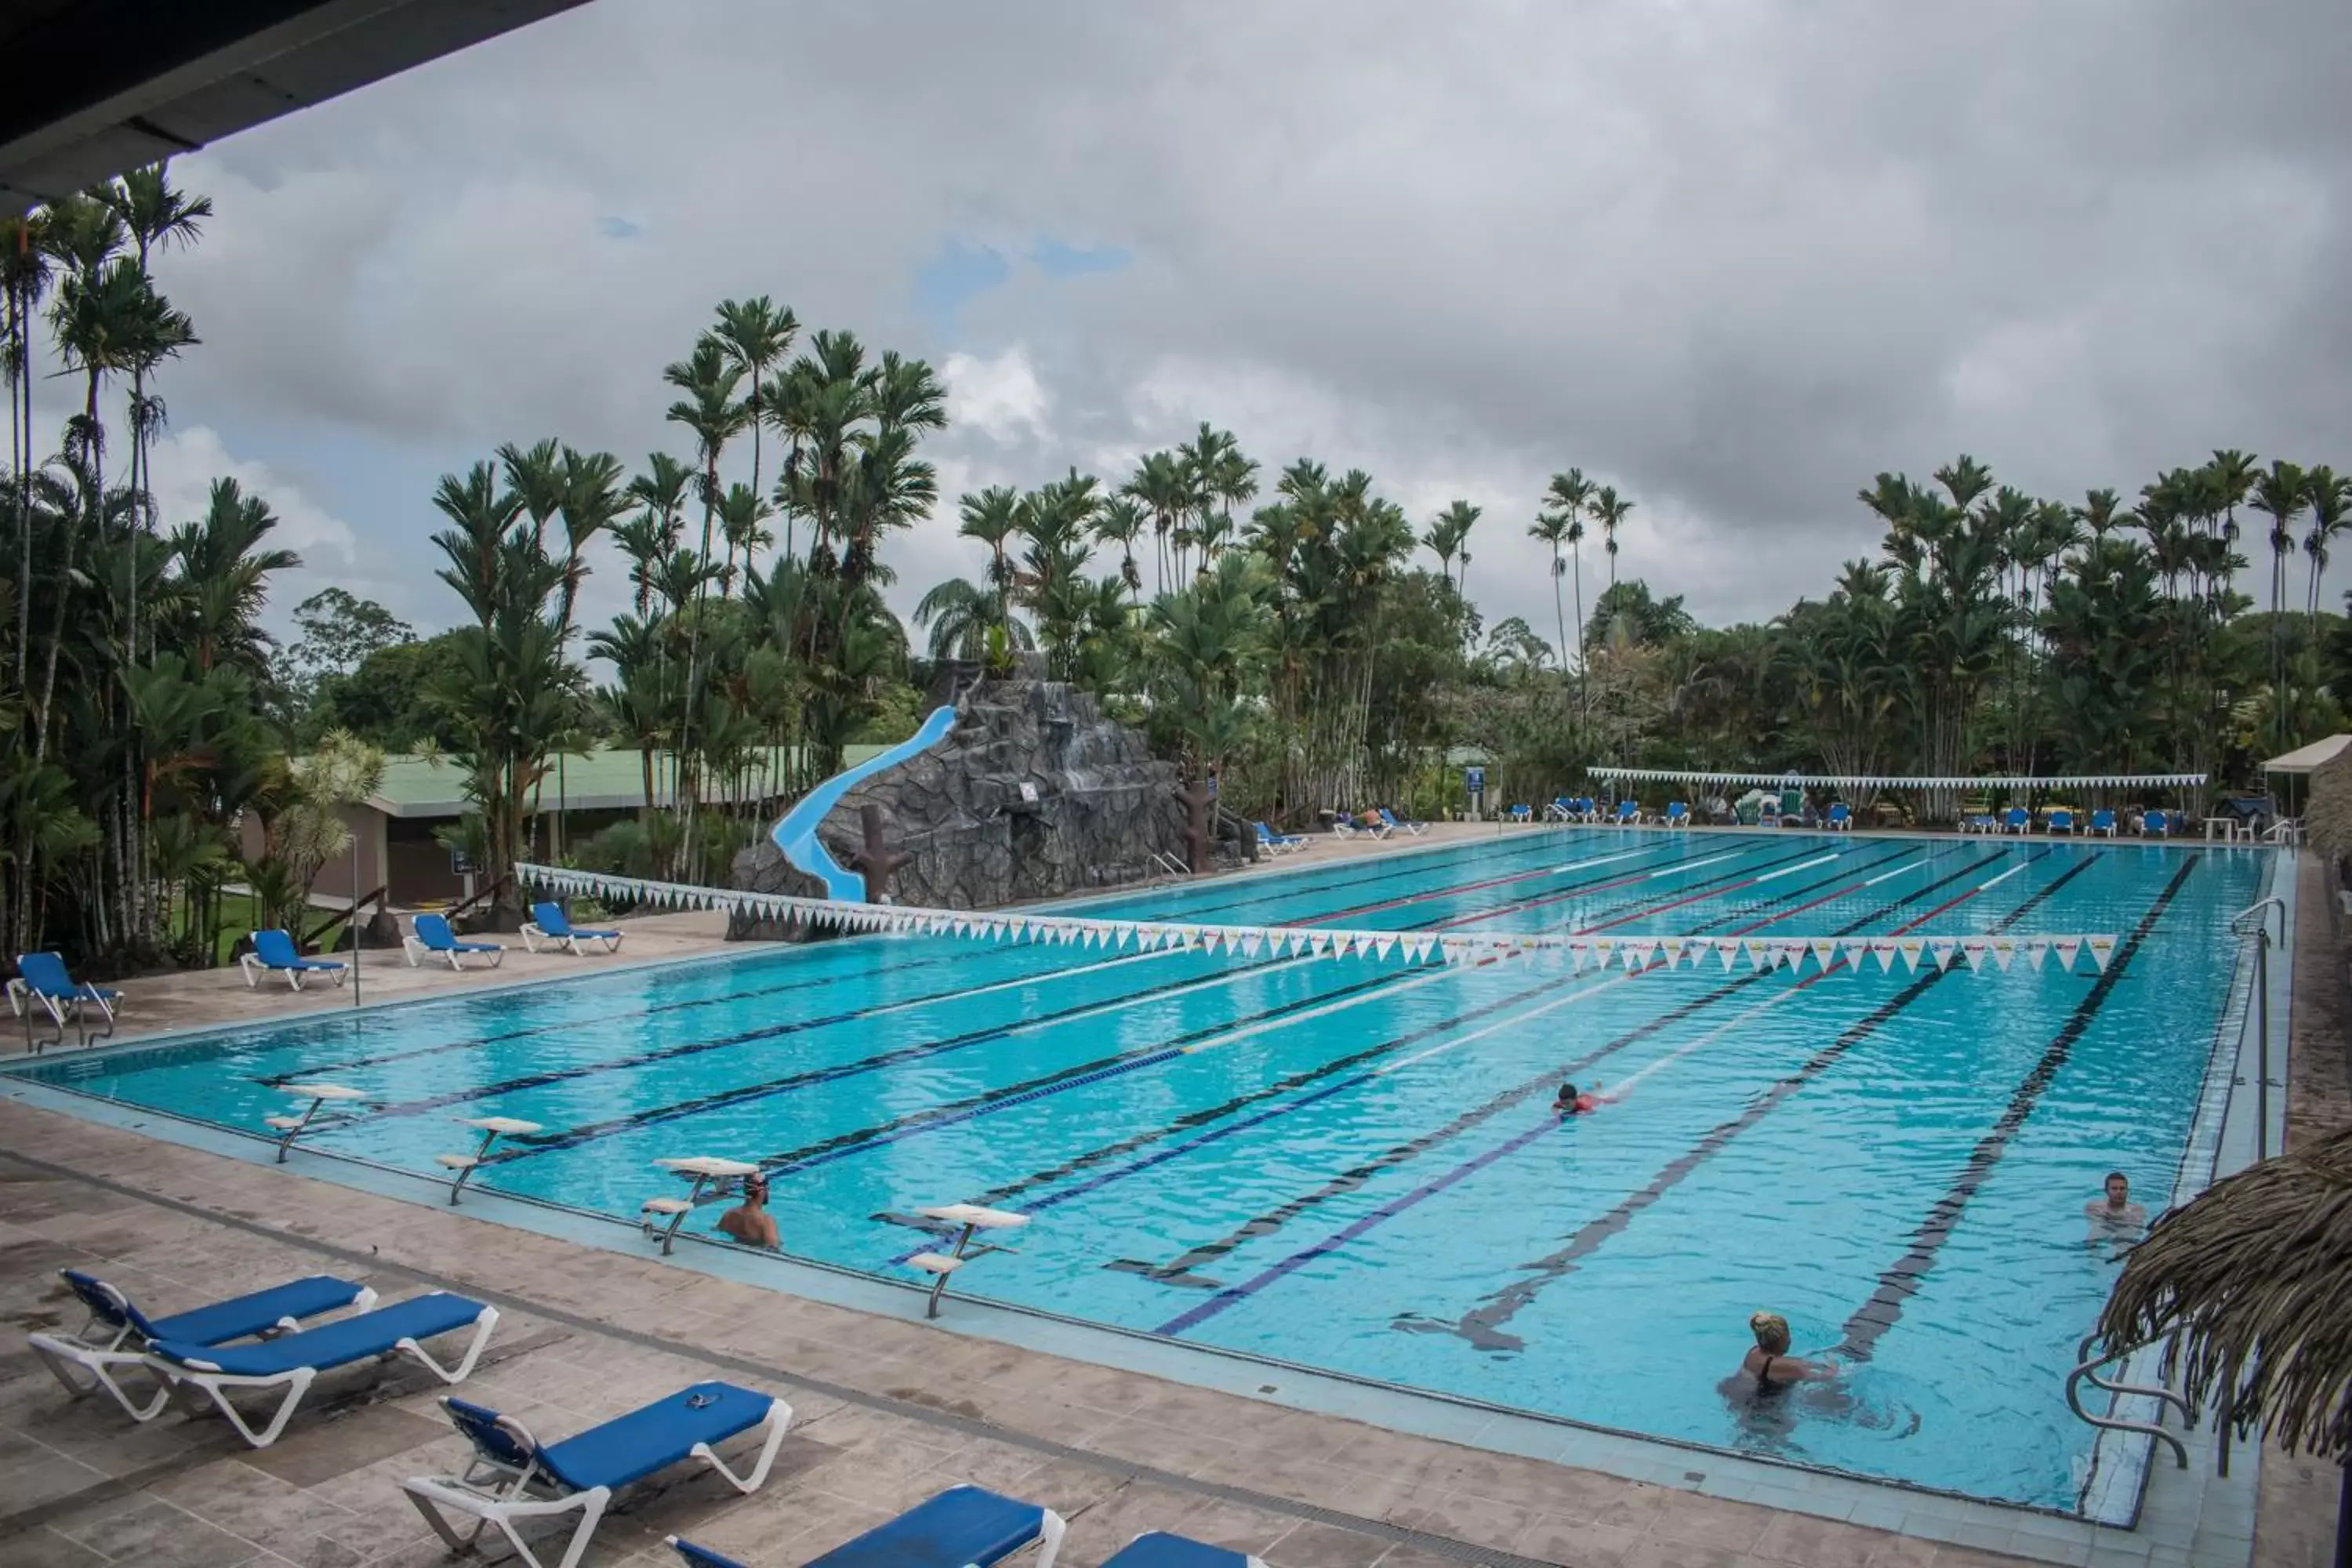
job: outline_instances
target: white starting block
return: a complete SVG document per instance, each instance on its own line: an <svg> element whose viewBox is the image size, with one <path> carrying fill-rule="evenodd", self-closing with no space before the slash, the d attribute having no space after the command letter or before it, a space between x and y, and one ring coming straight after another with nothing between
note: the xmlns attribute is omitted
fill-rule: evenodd
<svg viewBox="0 0 2352 1568"><path fill-rule="evenodd" d="M278 1134L277 1163L285 1163L294 1141L311 1126L322 1109L331 1104L356 1101L365 1099L362 1090L331 1083L289 1083L280 1086L286 1093L310 1102L299 1115L266 1115L264 1123Z"/></svg>
<svg viewBox="0 0 2352 1568"><path fill-rule="evenodd" d="M761 1169L756 1163L718 1157L698 1156L657 1159L652 1163L693 1183L687 1198L655 1197L644 1201L640 1213L641 1228L649 1241L658 1234L663 1256L671 1255L676 1236L686 1216L703 1201L732 1194L745 1179L758 1174Z"/></svg>
<svg viewBox="0 0 2352 1568"><path fill-rule="evenodd" d="M472 1154L444 1153L435 1156L436 1163L456 1173L450 1190L449 1203L454 1206L458 1203L461 1189L478 1168L484 1163L493 1144L500 1136L530 1134L541 1131L541 1124L515 1119L493 1116L478 1118L457 1119L457 1124L483 1132L482 1141Z"/></svg>
<svg viewBox="0 0 2352 1568"><path fill-rule="evenodd" d="M927 1303L926 1318L935 1319L950 1277L967 1263L990 1253L1014 1251L1011 1247L991 1243L974 1249L971 1245L979 1232L1017 1229L1031 1223L1028 1215L964 1203L920 1208L915 1212L921 1218L961 1229L952 1249L946 1254L931 1251L919 1252L905 1259L907 1266L933 1276L933 1283Z"/></svg>

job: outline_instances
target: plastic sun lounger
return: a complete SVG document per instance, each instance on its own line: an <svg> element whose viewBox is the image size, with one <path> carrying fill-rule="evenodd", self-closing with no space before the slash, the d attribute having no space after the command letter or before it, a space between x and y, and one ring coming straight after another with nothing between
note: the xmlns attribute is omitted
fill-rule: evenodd
<svg viewBox="0 0 2352 1568"><path fill-rule="evenodd" d="M136 1421L146 1422L163 1412L170 1397L171 1384L164 1380L146 1404L135 1403L115 1377L115 1369L145 1364L145 1349L160 1340L210 1347L297 1330L301 1321L352 1306L365 1312L377 1300L373 1289L330 1276L310 1277L181 1313L149 1319L118 1288L86 1273L66 1268L59 1275L91 1314L79 1332L37 1332L29 1336L29 1345L76 1399L103 1389ZM89 1381L77 1381L77 1371Z"/></svg>
<svg viewBox="0 0 2352 1568"><path fill-rule="evenodd" d="M300 954L289 932L282 929L251 931L252 951L238 956L239 968L249 988L257 988L260 973L284 973L291 989L302 990L304 974L330 973L338 987L344 984L349 973L345 962L308 958Z"/></svg>
<svg viewBox="0 0 2352 1568"><path fill-rule="evenodd" d="M60 955L53 952L18 954L19 976L8 982L7 990L11 1005L23 1021L28 1051L37 1054L49 1045L63 1045L65 1026L69 1020L76 1027L78 1044L87 1047L92 1037L89 1025L89 1010L95 1008L106 1023L96 1037L108 1039L113 1033L121 993L73 980ZM35 1009L48 1016L55 1032L48 1040L35 1039Z"/></svg>
<svg viewBox="0 0 2352 1568"><path fill-rule="evenodd" d="M545 941L551 948L561 947L578 956L583 954L583 943L595 942L607 953L617 952L625 933L617 930L585 930L571 926L561 904L543 900L533 904L533 921L523 924L520 930L528 950L536 952L539 942Z"/></svg>
<svg viewBox="0 0 2352 1568"><path fill-rule="evenodd" d="M2086 836L2105 835L2112 838L2116 835L2116 816L2112 809L2101 808L2093 811L2089 819Z"/></svg>
<svg viewBox="0 0 2352 1568"><path fill-rule="evenodd" d="M1517 823L1531 823L1534 819L1534 814L1531 806L1522 804L1516 804L1509 807L1509 816L1511 820Z"/></svg>
<svg viewBox="0 0 2352 1568"><path fill-rule="evenodd" d="M1637 825L1643 820L1643 813L1637 801L1629 800L1619 803L1612 819L1619 826Z"/></svg>
<svg viewBox="0 0 2352 1568"><path fill-rule="evenodd" d="M253 1447L266 1447L276 1441L315 1378L322 1372L399 1352L406 1352L446 1383L456 1384L470 1374L499 1319L496 1309L452 1293L434 1291L320 1326L250 1345L212 1346L168 1339L152 1343L145 1362L158 1374L203 1391ZM257 1432L226 1397L230 1388L285 1389L282 1400L266 1425ZM424 1351L420 1342L471 1326L475 1333L454 1369L446 1368Z"/></svg>
<svg viewBox="0 0 2352 1568"><path fill-rule="evenodd" d="M952 1488L809 1562L803 1568L990 1568L1034 1543L1038 1548L1033 1568L1052 1568L1066 1529L1066 1521L1054 1510L970 1485ZM743 1568L735 1560L673 1536L667 1542L691 1568Z"/></svg>
<svg viewBox="0 0 2352 1568"><path fill-rule="evenodd" d="M1261 1559L1249 1554L1158 1531L1142 1534L1103 1563L1102 1568L1265 1568Z"/></svg>
<svg viewBox="0 0 2352 1568"><path fill-rule="evenodd" d="M1574 802L1568 797L1556 797L1544 810L1547 820L1568 823L1580 819Z"/></svg>
<svg viewBox="0 0 2352 1568"><path fill-rule="evenodd" d="M1669 801L1662 820L1665 826L1686 828L1690 826L1692 819L1690 808L1687 803L1680 801Z"/></svg>
<svg viewBox="0 0 2352 1568"><path fill-rule="evenodd" d="M2031 813L2024 806L2011 806L2001 816L2000 826L2003 833L2014 833L2021 836L2030 833L2032 822Z"/></svg>
<svg viewBox="0 0 2352 1568"><path fill-rule="evenodd" d="M2050 811L2045 826L2045 832L2052 837L2062 833L2071 836L2074 834L2075 827L2073 811L2066 808L2053 808Z"/></svg>
<svg viewBox="0 0 2352 1568"><path fill-rule="evenodd" d="M474 1451L466 1470L457 1476L414 1478L402 1484L410 1500L455 1554L471 1552L486 1529L497 1528L529 1568L544 1568L517 1526L576 1512L580 1516L559 1561L559 1568L577 1568L611 1500L619 1489L687 1460L700 1459L742 1494L763 1485L791 1421L791 1406L780 1398L715 1380L698 1384L552 1445L542 1446L517 1419L448 1395L440 1403ZM766 1433L748 1474L739 1474L714 1453L717 1445L756 1429ZM462 1538L450 1523L449 1513L473 1518L475 1528Z"/></svg>
<svg viewBox="0 0 2352 1568"><path fill-rule="evenodd" d="M1426 823L1396 817L1388 807L1377 807L1377 813L1384 825L1392 831L1402 831L1416 837L1425 832Z"/></svg>
<svg viewBox="0 0 2352 1568"><path fill-rule="evenodd" d="M2149 810L2144 814L2142 833L2144 837L2168 837L2170 822L2167 814L2160 810Z"/></svg>
<svg viewBox="0 0 2352 1568"><path fill-rule="evenodd" d="M499 943L462 941L456 936L446 917L438 914L418 914L412 918L413 933L404 939L404 949L410 967L419 967L421 955L446 956L453 971L462 968L462 956L468 953L489 953L491 968L501 964L505 949Z"/></svg>
<svg viewBox="0 0 2352 1568"><path fill-rule="evenodd" d="M1835 802L1831 805L1825 818L1825 826L1832 830L1851 831L1853 824L1852 811L1844 802Z"/></svg>
<svg viewBox="0 0 2352 1568"><path fill-rule="evenodd" d="M1252 823L1258 847L1276 854L1288 853L1307 847L1310 840L1301 835L1276 834L1263 820Z"/></svg>

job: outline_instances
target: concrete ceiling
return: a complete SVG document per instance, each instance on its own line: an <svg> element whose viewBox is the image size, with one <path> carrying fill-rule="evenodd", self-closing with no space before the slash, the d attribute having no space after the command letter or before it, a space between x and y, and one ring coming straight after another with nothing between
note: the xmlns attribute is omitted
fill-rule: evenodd
<svg viewBox="0 0 2352 1568"><path fill-rule="evenodd" d="M17 213L140 165L189 150L582 4L586 0L0 0L0 213Z"/></svg>

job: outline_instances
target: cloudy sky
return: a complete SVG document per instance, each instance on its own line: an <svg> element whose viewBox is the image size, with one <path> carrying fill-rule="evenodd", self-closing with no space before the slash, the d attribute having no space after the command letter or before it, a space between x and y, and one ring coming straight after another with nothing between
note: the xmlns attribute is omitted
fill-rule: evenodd
<svg viewBox="0 0 2352 1568"><path fill-rule="evenodd" d="M1369 470L1420 522L1455 496L1484 506L1468 584L1488 617L1550 618L1540 551L1524 533L1547 475L1574 464L1636 500L1620 564L1715 621L1772 615L1877 539L1853 493L1882 468L1924 474L1963 449L2038 494L2124 489L2221 446L2352 468L2352 8L2336 0L1415 0L1106 5L835 0L598 0L576 11L223 143L178 167L218 208L203 245L161 270L205 341L163 381L174 430L156 470L178 514L221 472L267 492L320 580L346 581L426 628L446 624L456 602L430 578L433 482L503 442L553 435L624 457L690 449L660 379L724 298L768 294L802 320L933 360L951 384L955 427L932 444L946 493L1082 468L1121 477L1136 454L1215 421L1272 472L1298 455ZM954 536L951 510L892 546L902 604L979 557Z"/></svg>

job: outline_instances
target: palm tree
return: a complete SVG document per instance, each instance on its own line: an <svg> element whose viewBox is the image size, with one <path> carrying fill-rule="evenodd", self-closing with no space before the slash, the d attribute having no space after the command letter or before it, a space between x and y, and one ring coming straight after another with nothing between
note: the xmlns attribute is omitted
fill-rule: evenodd
<svg viewBox="0 0 2352 1568"><path fill-rule="evenodd" d="M2329 466L2315 466L2306 475L2307 504L2312 513L2312 525L2303 542L2309 565L2306 597L2306 615L2315 623L2319 608L2319 584L2329 557L2329 543L2347 524L2347 511L2352 511L2352 476L2337 477Z"/></svg>
<svg viewBox="0 0 2352 1568"><path fill-rule="evenodd" d="M935 660L957 659L977 663L987 658L991 632L997 633L1007 651L1029 651L1035 646L1030 627L1012 616L1009 594L999 586L980 587L962 578L950 578L929 589L916 606L913 616L917 627L929 627L929 655Z"/></svg>
<svg viewBox="0 0 2352 1568"><path fill-rule="evenodd" d="M1569 546L1568 564L1574 575L1577 663L1580 689L1584 687L1582 654L1584 626L1580 577L1580 542L1584 534L1584 521L1595 487L1578 468L1552 476L1535 532L1552 544L1556 619L1559 618L1559 579L1562 574L1561 544ZM1563 620L1560 637L1563 678L1570 668L1568 642Z"/></svg>
<svg viewBox="0 0 2352 1568"><path fill-rule="evenodd" d="M1094 537L1101 543L1118 545L1121 554L1120 578L1131 604L1139 602L1140 577L1134 555L1134 542L1140 535L1147 521L1143 508L1131 498L1120 493L1105 499L1094 521Z"/></svg>
<svg viewBox="0 0 2352 1568"><path fill-rule="evenodd" d="M1160 451L1146 454L1120 493L1137 501L1150 513L1154 531L1157 592L1167 592L1171 535L1188 514L1192 491L1182 463L1176 453ZM1176 562L1177 573L1181 575L1181 555Z"/></svg>
<svg viewBox="0 0 2352 1568"><path fill-rule="evenodd" d="M789 307L779 310L765 295L745 301L725 300L717 308L718 323L713 331L729 361L740 371L749 386L743 411L751 434L753 457L751 488L756 497L761 490L761 427L770 415L768 371L789 353L799 325Z"/></svg>
<svg viewBox="0 0 2352 1568"><path fill-rule="evenodd" d="M1013 574L1005 546L1021 526L1022 497L1010 487L997 486L961 498L959 534L986 545L992 553L988 574L989 594L996 605L1007 640L1011 641L1010 600ZM927 618L918 614L919 624Z"/></svg>
<svg viewBox="0 0 2352 1568"><path fill-rule="evenodd" d="M2253 487L2252 505L2272 520L2268 537L2272 552L2271 590L2270 594L2273 705L2275 717L2273 742L2283 751L2286 744L2285 666L2283 616L2288 563L2296 547L2294 521L2309 502L2307 476L2300 465L2275 459L2269 469L2259 477Z"/></svg>
<svg viewBox="0 0 2352 1568"><path fill-rule="evenodd" d="M1453 580L1448 570L1451 562L1458 555L1467 563L1465 549L1469 533L1481 514L1480 509L1465 500L1456 500L1434 518L1421 542L1439 558L1442 574L1450 584Z"/></svg>
<svg viewBox="0 0 2352 1568"><path fill-rule="evenodd" d="M709 561L720 493L718 476L719 460L727 442L742 429L747 417L745 406L734 398L744 371L730 362L727 351L715 335L706 332L698 340L689 359L666 366L663 379L687 395L671 405L667 417L686 426L694 435L701 467L700 484L703 515L699 556ZM704 622L699 597L691 624L684 698L688 723L682 726L677 752L681 769L691 752L690 722L701 701L700 647ZM695 802L690 773L681 783L689 786L681 790L690 859Z"/></svg>
<svg viewBox="0 0 2352 1568"><path fill-rule="evenodd" d="M32 428L30 353L31 322L48 284L50 256L46 213L0 219L0 297L5 299L5 335L0 337L0 377L8 387L12 442L10 484L20 525L16 632L16 687L20 693L27 689L32 620Z"/></svg>
<svg viewBox="0 0 2352 1568"><path fill-rule="evenodd" d="M1634 508L1633 500L1621 499L1612 487L1602 486L1595 493L1590 506L1590 514L1601 527L1609 566L1611 589L1617 584L1618 529Z"/></svg>
<svg viewBox="0 0 2352 1568"><path fill-rule="evenodd" d="M192 247L200 236L202 222L214 215L209 196L190 196L170 184L166 163L160 163L131 171L105 189L100 196L127 231L140 275L152 282L151 257L160 249ZM151 404L145 391L145 379L157 364L196 342L184 316L168 311L131 366L132 385L130 423L132 450L129 485L138 501L141 530L152 528L152 499L146 497L145 452L163 414L160 403ZM134 592L130 613L135 648L137 609Z"/></svg>

